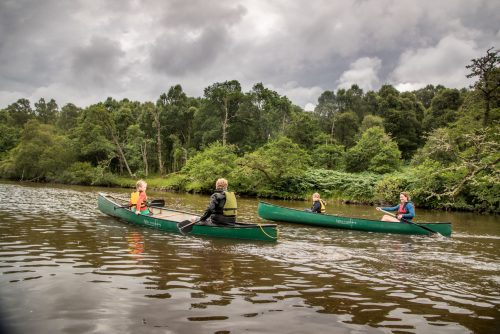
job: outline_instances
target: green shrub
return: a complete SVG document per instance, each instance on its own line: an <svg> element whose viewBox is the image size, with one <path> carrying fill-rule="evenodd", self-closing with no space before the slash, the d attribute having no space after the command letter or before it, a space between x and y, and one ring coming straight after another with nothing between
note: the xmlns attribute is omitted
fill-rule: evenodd
<svg viewBox="0 0 500 334"><path fill-rule="evenodd" d="M96 169L90 163L86 162L77 162L74 163L60 175L58 181L69 184L88 185L93 184L94 175L96 174Z"/></svg>
<svg viewBox="0 0 500 334"><path fill-rule="evenodd" d="M215 182L220 177L227 177L235 167L235 162L237 158L235 151L235 147L231 145L223 146L220 142L215 142L202 151L197 154L188 160L186 164L181 171L186 177L186 182L185 189L189 191L198 192L205 191L207 192L213 190Z"/></svg>

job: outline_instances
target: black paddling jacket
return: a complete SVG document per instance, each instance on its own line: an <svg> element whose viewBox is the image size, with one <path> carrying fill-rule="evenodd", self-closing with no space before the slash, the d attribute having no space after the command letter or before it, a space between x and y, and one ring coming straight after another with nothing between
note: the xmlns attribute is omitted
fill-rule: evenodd
<svg viewBox="0 0 500 334"><path fill-rule="evenodd" d="M233 223L237 220L235 216L224 216L224 207L226 203L226 198L225 194L223 190L217 190L211 195L209 204L205 212L201 217L201 220L205 220L210 217L214 223L218 223L222 224L227 223Z"/></svg>

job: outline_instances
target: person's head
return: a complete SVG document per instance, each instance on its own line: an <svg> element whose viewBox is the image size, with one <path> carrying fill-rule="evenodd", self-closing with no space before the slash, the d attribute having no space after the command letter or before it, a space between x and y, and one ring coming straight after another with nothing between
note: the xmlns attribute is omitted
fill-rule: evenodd
<svg viewBox="0 0 500 334"><path fill-rule="evenodd" d="M312 196L313 201L317 201L320 200L320 194L316 192L316 194L315 192Z"/></svg>
<svg viewBox="0 0 500 334"><path fill-rule="evenodd" d="M410 201L410 197L408 193L406 192L401 192L400 195L400 201L403 202L408 202Z"/></svg>
<svg viewBox="0 0 500 334"><path fill-rule="evenodd" d="M223 178L219 178L216 182L215 186L216 188L216 190L227 190L228 186L228 182L227 180Z"/></svg>
<svg viewBox="0 0 500 334"><path fill-rule="evenodd" d="M136 190L139 191L145 191L147 187L147 183L143 180L141 179L136 182Z"/></svg>

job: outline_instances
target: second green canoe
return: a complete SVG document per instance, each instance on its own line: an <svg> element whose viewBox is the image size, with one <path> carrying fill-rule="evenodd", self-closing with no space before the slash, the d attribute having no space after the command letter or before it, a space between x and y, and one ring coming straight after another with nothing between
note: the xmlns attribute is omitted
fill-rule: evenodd
<svg viewBox="0 0 500 334"><path fill-rule="evenodd" d="M426 235L432 234L428 229L447 237L450 237L452 231L450 223L437 222L433 223L398 223L367 219L346 217L335 215L313 213L272 204L264 202L260 202L258 206L258 213L261 218L268 220L311 225L335 228L374 232L405 234ZM425 226L427 229L420 227Z"/></svg>

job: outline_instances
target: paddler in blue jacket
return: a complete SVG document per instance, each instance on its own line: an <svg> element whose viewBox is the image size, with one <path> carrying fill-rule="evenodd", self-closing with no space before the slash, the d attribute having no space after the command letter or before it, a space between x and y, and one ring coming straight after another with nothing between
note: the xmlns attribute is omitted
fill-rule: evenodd
<svg viewBox="0 0 500 334"><path fill-rule="evenodd" d="M410 221L415 217L415 209L414 205L410 200L410 196L405 192L400 192L400 204L392 207L384 207L380 208L380 207L375 208L379 211L383 210L384 211L397 211L396 217L388 215L384 215L381 220L383 221L396 222L400 222L402 219Z"/></svg>

